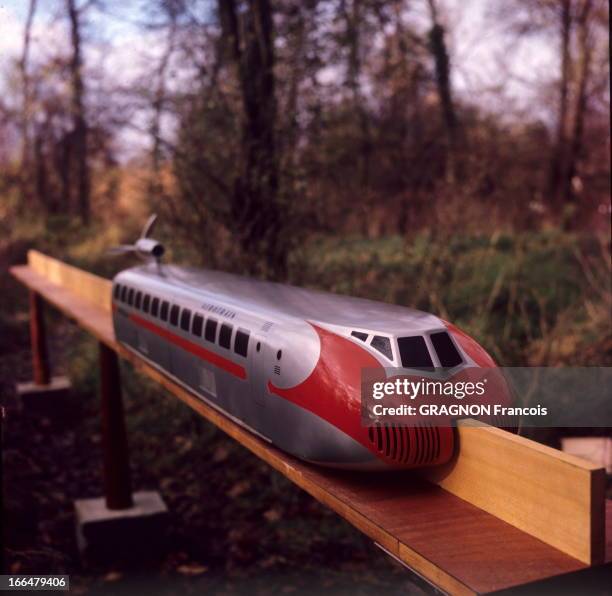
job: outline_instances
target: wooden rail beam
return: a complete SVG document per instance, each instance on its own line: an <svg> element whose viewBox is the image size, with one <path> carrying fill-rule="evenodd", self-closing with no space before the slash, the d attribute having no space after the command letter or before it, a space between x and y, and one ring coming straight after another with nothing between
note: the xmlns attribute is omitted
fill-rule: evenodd
<svg viewBox="0 0 612 596"><path fill-rule="evenodd" d="M488 593L587 568L602 560L604 528L603 519L603 470L586 462L495 428L464 421L458 427L460 448L453 463L424 473L426 480L415 474L366 475L326 470L301 463L251 434L116 341L110 316L112 283L31 250L28 256L29 265L10 269L14 276L96 337L110 354L116 353L291 480L381 545L385 550L446 591L465 594ZM108 390L111 401L121 395L112 389L115 383L111 380ZM105 365L116 371L118 384L118 368L110 362ZM129 483L129 472L122 482ZM128 456L117 455L124 462Z"/></svg>
<svg viewBox="0 0 612 596"><path fill-rule="evenodd" d="M587 564L603 564L605 553L605 470L599 466L536 442L472 420L458 421L459 449L454 461L447 465L430 469L425 474L428 479L446 490Z"/></svg>

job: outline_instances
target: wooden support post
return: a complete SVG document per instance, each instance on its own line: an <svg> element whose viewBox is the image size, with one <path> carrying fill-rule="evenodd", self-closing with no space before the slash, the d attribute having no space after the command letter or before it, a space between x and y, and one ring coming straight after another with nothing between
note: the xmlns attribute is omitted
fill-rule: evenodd
<svg viewBox="0 0 612 596"><path fill-rule="evenodd" d="M119 365L116 353L100 341L99 345L100 355L100 385L102 416L102 435L104 455L104 480L106 504L109 510L120 510L132 507L133 503L127 441L122 400Z"/></svg>
<svg viewBox="0 0 612 596"><path fill-rule="evenodd" d="M77 543L81 554L86 557L102 561L143 561L149 558L161 556L165 543L164 538L167 516L167 509L160 495L153 491L142 491L132 494L127 440L122 400L119 363L117 353L101 341L99 347L101 405L102 415L102 437L104 468L104 497L75 500Z"/></svg>
<svg viewBox="0 0 612 596"><path fill-rule="evenodd" d="M29 293L30 323L30 334L32 358L33 380L16 384L16 391L23 406L28 409L33 409L46 416L51 416L61 413L63 400L70 392L70 382L66 376L52 377L49 360L44 311L44 301L40 293L32 289Z"/></svg>
<svg viewBox="0 0 612 596"><path fill-rule="evenodd" d="M30 320L30 330L34 379L35 385L49 385L51 378L48 354L45 323L44 316L44 305L42 299L39 294L34 291L29 291Z"/></svg>

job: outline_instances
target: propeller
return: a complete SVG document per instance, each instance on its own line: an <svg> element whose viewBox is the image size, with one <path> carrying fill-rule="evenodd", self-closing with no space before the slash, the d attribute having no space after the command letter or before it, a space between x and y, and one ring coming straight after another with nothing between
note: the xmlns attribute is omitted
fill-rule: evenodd
<svg viewBox="0 0 612 596"><path fill-rule="evenodd" d="M117 255L129 253L134 253L144 260L148 260L152 258L159 264L165 250L164 246L159 242L149 237L150 234L154 227L157 220L157 214L152 214L148 219L144 227L140 237L133 245L121 245L109 248L106 254L113 255Z"/></svg>

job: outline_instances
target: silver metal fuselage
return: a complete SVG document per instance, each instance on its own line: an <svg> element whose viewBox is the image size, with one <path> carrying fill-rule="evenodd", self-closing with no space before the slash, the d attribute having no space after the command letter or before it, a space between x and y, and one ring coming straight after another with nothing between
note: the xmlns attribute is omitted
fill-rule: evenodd
<svg viewBox="0 0 612 596"><path fill-rule="evenodd" d="M316 327L340 336L366 350L383 367L400 367L396 337L420 333L427 339L429 333L445 329L443 322L433 315L399 306L251 279L216 271L152 264L125 270L114 278L113 319L117 339L200 397L261 437L296 457L319 464L351 468L377 468L386 466L369 449L316 413L316 407L304 408L271 391L271 386L290 389L304 383L313 373L319 361L322 345ZM391 338L392 354L387 358L369 345L374 334ZM203 326L200 337L192 331L195 314L202 316ZM216 322L214 339L205 337L208 320ZM239 333L248 335L245 353L237 348ZM164 300L169 303L167 320L163 321L158 313ZM120 295L123 288L133 291L132 304ZM187 328L181 328L182 311L189 312L190 318ZM171 308L177 306L179 319L171 322ZM369 335L366 341L351 336L354 331ZM158 300L158 310L155 316L151 313L154 298ZM311 395L313 402L326 399L325 395ZM227 343L221 341L221 325L226 325L224 333ZM138 292L142 295L138 307L135 298ZM436 367L435 351L430 349ZM147 295L147 308L142 308ZM470 358L462 354L467 363Z"/></svg>

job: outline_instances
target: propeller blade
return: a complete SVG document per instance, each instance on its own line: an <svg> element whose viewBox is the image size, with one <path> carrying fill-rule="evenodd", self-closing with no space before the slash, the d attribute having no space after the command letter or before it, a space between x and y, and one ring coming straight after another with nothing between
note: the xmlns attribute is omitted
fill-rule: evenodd
<svg viewBox="0 0 612 596"><path fill-rule="evenodd" d="M152 231L156 222L157 218L157 214L152 214L148 219L144 227L142 234L141 233L141 238L147 238Z"/></svg>
<svg viewBox="0 0 612 596"><path fill-rule="evenodd" d="M132 245L118 245L120 246L115 246L108 249L106 253L110 255L116 255L125 254L131 252L133 252L137 249Z"/></svg>

